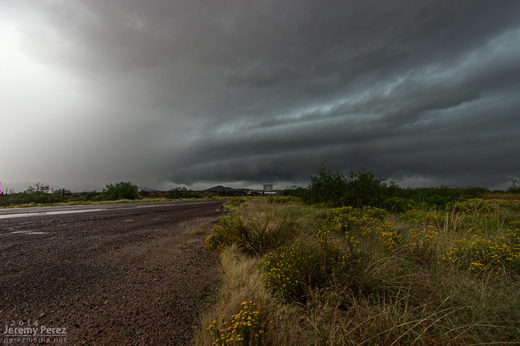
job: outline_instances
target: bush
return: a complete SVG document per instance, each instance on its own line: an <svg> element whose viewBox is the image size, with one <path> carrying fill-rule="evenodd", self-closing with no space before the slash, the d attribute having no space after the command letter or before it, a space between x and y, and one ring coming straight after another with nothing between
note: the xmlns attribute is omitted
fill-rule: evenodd
<svg viewBox="0 0 520 346"><path fill-rule="evenodd" d="M387 200L393 196L399 188L394 182L386 183L384 179L376 178L373 173L361 170L357 173L351 171L346 188L345 194L341 199L341 204L345 206L352 206L360 208L367 206L382 208Z"/></svg>
<svg viewBox="0 0 520 346"><path fill-rule="evenodd" d="M218 224L211 229L211 233L205 240L206 248L213 249L217 251L220 251L229 246L236 243L239 247L243 247L248 243L244 241L246 230L244 224L239 216L227 216L221 218Z"/></svg>
<svg viewBox="0 0 520 346"><path fill-rule="evenodd" d="M454 245L443 257L444 260L453 263L462 269L466 269L473 272L492 271L496 274L500 274L504 270L510 270L520 273L520 229L508 229L505 236L498 236L488 239L475 235L469 239L460 239L455 247Z"/></svg>
<svg viewBox="0 0 520 346"><path fill-rule="evenodd" d="M340 206L342 198L346 192L347 188L347 180L340 172L333 173L329 172L325 167L321 167L319 171L319 175L310 177L311 181L307 190L304 196L304 200L308 203L314 204L321 203L328 203L332 206Z"/></svg>
<svg viewBox="0 0 520 346"><path fill-rule="evenodd" d="M128 199L133 200L139 198L138 187L134 185L129 182L119 182L114 185L112 184L107 184L105 189L103 189L102 195L105 200L111 200Z"/></svg>
<svg viewBox="0 0 520 346"><path fill-rule="evenodd" d="M319 232L319 246L310 246L301 242L297 242L291 246L277 250L266 255L263 267L263 278L267 285L281 294L288 301L306 301L310 296L311 290L323 288L333 285L336 281L341 279L343 271L350 256L345 254L342 250L333 243L329 242L326 237L326 233Z"/></svg>
<svg viewBox="0 0 520 346"><path fill-rule="evenodd" d="M380 208L385 206L385 202L399 191L399 187L393 182L387 183L382 179L376 178L374 174L363 170L356 173L351 171L348 178L339 172L333 173L329 172L325 167L320 168L318 176L311 176L311 182L304 196L304 201L313 204L322 204L329 207L350 206L361 208L365 206L378 207Z"/></svg>
<svg viewBox="0 0 520 346"><path fill-rule="evenodd" d="M351 254L355 255L358 251L355 247L361 239L366 243L376 241L384 252L390 252L396 250L398 246L402 244L402 239L401 235L393 225L386 219L387 215L387 211L383 209L368 207L362 209L350 207L344 207L322 212L320 216L324 221L323 226L328 229L335 231L346 236L347 244L350 248Z"/></svg>
<svg viewBox="0 0 520 346"><path fill-rule="evenodd" d="M412 240L410 245L408 246L411 254L415 262L424 265L435 263L438 252L437 248L439 241L439 233L436 227L429 225L427 225L422 228L415 229L413 228L408 231Z"/></svg>
<svg viewBox="0 0 520 346"><path fill-rule="evenodd" d="M70 191L64 189L62 190L58 190L52 193L49 193L49 185L44 185L38 182L35 186L30 186L25 190L23 192L19 193L4 194L0 195L0 205L5 206L23 204L50 204L64 202L69 199Z"/></svg>
<svg viewBox="0 0 520 346"><path fill-rule="evenodd" d="M237 207L246 202L245 201L243 198L231 198L226 202L224 206L227 207Z"/></svg>

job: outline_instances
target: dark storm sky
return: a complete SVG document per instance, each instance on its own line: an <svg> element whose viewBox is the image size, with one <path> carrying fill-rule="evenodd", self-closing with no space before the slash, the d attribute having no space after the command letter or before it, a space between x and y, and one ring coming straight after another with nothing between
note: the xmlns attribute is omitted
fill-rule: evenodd
<svg viewBox="0 0 520 346"><path fill-rule="evenodd" d="M122 180L160 189L186 184L194 188L222 185L256 187L269 182L280 188L286 185L304 185L323 163L331 171L369 170L404 186L455 185L507 188L520 171L520 1L440 0L316 1L217 1L116 0L108 1L44 0L0 0L0 97L1 103L0 182L44 181L61 186L92 184L101 186Z"/></svg>

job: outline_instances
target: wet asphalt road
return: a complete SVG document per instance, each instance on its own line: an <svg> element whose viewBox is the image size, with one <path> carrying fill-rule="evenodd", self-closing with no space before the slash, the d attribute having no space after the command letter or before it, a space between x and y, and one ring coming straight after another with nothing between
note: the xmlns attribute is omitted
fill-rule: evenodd
<svg viewBox="0 0 520 346"><path fill-rule="evenodd" d="M216 287L218 276L214 252L204 249L204 238L223 213L219 208L223 200L172 202L129 204L13 209L0 209L0 342L33 341L37 344L91 345L120 345L189 344L194 330L198 328L198 315L207 305L200 293Z"/></svg>

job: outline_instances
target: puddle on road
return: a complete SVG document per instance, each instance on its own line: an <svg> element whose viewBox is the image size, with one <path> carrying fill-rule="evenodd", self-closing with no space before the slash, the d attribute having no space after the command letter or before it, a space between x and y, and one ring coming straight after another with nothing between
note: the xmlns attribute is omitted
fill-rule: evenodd
<svg viewBox="0 0 520 346"><path fill-rule="evenodd" d="M96 212L106 210L101 208L96 208L98 209L93 209L71 210L60 211L38 212L31 213L15 214L8 214L0 215L0 219L14 218L27 217L39 216L52 215L59 215L75 213Z"/></svg>

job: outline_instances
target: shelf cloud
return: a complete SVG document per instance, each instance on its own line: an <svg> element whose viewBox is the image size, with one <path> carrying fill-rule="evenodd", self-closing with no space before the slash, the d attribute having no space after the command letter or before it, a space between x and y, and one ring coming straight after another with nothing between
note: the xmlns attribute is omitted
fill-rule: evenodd
<svg viewBox="0 0 520 346"><path fill-rule="evenodd" d="M222 184L258 186L263 183L304 185L320 166L345 173L364 169L407 186L448 185L508 188L512 178L520 176L520 113L520 2L514 0L495 2L480 0L309 1L259 1L217 0L213 1L127 0L96 1L0 0L0 39L3 43L0 71L0 95L2 105L0 182L45 181L62 186L131 181L142 186L161 188L182 185L199 187Z"/></svg>

